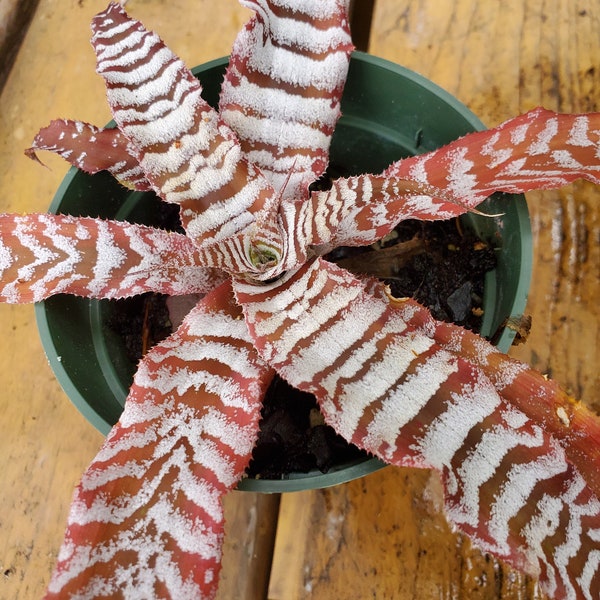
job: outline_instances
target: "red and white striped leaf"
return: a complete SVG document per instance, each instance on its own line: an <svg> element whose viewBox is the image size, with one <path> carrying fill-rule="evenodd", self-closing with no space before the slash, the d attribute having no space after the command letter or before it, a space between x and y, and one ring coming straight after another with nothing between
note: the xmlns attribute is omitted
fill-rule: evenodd
<svg viewBox="0 0 600 600"><path fill-rule="evenodd" d="M196 600L214 598L218 583L223 533L222 497L242 477L256 439L262 399L273 373L257 356L238 307L234 304L230 284L225 284L207 296L192 310L176 333L150 351L141 362L122 415L79 484L71 509L66 536L46 598L165 598Z"/></svg>
<svg viewBox="0 0 600 600"><path fill-rule="evenodd" d="M203 268L198 250L190 239L183 235L136 224L87 218L48 214L0 215L0 301L14 303L37 302L60 292L95 298L123 298L150 291L173 295L207 292L223 282L227 275L217 269Z"/></svg>
<svg viewBox="0 0 600 600"><path fill-rule="evenodd" d="M527 365L504 354L480 336L450 323L435 322L434 338L439 345L461 357L481 370L505 399L524 413L534 422L543 424L544 430L561 441L570 459L575 462L587 482L600 494L600 423L597 416L582 403L569 396L558 384ZM414 301L407 300L406 310L411 312L410 323L433 321L429 311Z"/></svg>
<svg viewBox="0 0 600 600"><path fill-rule="evenodd" d="M524 193L531 190L557 188L581 178L600 184L600 113L574 115L557 113L539 108L507 121L496 128L469 134L437 150L396 162L380 175L363 175L334 181L331 191L313 192L311 212L320 228L313 238L311 244L360 245L372 243L389 233L400 221L410 218L429 220L450 218L472 210L494 192Z"/></svg>
<svg viewBox="0 0 600 600"><path fill-rule="evenodd" d="M78 121L58 119L53 121L46 127L41 129L35 137L31 148L25 151L26 155L35 160L39 160L35 153L38 149L54 152L76 167L88 173L93 174L106 169L119 181L127 187L140 191L147 191L151 188L136 158L128 149L129 142L118 129L101 129L93 125Z"/></svg>
<svg viewBox="0 0 600 600"><path fill-rule="evenodd" d="M265 174L283 199L305 198L309 187L327 168L330 140L340 114L340 101L347 74L352 44L348 25L347 0L322 0L318 3L286 0L241 0L243 4L256 12L256 16L241 30L233 46L229 65L221 92L219 108L221 116L237 134L245 156Z"/></svg>
<svg viewBox="0 0 600 600"><path fill-rule="evenodd" d="M385 173L389 176L406 177L437 187L447 188L456 198L477 202L477 198L482 199L497 191L520 193L536 189L560 188L580 177L600 184L600 159L597 150L600 139L600 113L574 114L562 114L541 108L537 108L511 119L492 129L469 134L433 152L399 161L390 166Z"/></svg>
<svg viewBox="0 0 600 600"><path fill-rule="evenodd" d="M275 198L273 188L257 169L245 160L235 134L201 96L202 86L181 60L170 51L156 34L146 30L140 22L130 18L119 4L111 3L107 9L94 18L92 43L97 55L97 70L105 80L109 104L118 127L128 139L145 174L155 190L163 199L180 205L182 223L187 233L197 244L206 246L230 239L249 228L254 222L257 214L267 207L272 211ZM247 262L238 269L252 268L252 262L245 253L239 259ZM275 254L282 251L277 247L269 249ZM271 239L272 246L278 241Z"/></svg>
<svg viewBox="0 0 600 600"><path fill-rule="evenodd" d="M287 234L287 245L288 269L303 263L310 250L321 255L340 245L368 245L388 234L401 220L412 217L415 199L426 197L428 203L433 208L437 199L445 198L448 203L449 198L445 191L416 181L371 175L335 180L331 189L325 192L313 192L306 202L284 203L280 210L284 230ZM467 211L463 205L456 205L457 214ZM386 213L396 218L395 222L385 221ZM295 265L290 257L298 257Z"/></svg>
<svg viewBox="0 0 600 600"><path fill-rule="evenodd" d="M522 362L511 358L477 334L451 323L436 321L428 309L411 299L394 300L390 299L383 284L376 282L370 288L371 293L385 300L395 302L402 312L403 319L409 327L428 331L436 344L480 369L509 404L525 414L535 423L543 424L544 430L561 442L570 460L575 463L587 482L600 495L600 423L596 415L582 403L569 396L558 384Z"/></svg>
<svg viewBox="0 0 600 600"><path fill-rule="evenodd" d="M346 271L319 258L270 285L258 287L236 282L236 297L243 306L250 333L261 356L295 387L315 394L327 421L346 439L395 465L435 468L441 472L445 487L445 505L449 519L481 548L540 579L544 589L555 598L591 598L600 595L600 488L597 474L590 478L590 460L598 467L597 450L586 451L584 441L576 448L570 446L571 436L584 435L589 444L591 429L575 431L573 421L569 435L556 435L557 429L523 410L525 394L516 403L514 390L527 384L526 367L513 362L511 370L500 374L464 357L455 351L463 330L453 327L453 343L438 344L436 337L437 323L432 319L414 319L415 312L425 310L414 303L388 299L371 286L369 290ZM555 386L550 386L538 394L554 394ZM593 426L596 437L599 430L597 419ZM563 407L558 397L554 408Z"/></svg>

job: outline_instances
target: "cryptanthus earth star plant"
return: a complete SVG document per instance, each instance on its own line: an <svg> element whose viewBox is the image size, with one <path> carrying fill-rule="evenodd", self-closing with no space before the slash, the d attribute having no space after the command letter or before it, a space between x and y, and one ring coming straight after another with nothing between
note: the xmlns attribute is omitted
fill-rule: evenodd
<svg viewBox="0 0 600 600"><path fill-rule="evenodd" d="M483 550L538 578L545 593L556 599L600 598L600 420L553 382L503 354L478 335L433 319L428 310L410 299L395 299L379 281L354 275L323 258L334 247L371 245L390 233L402 219L448 219L474 209L494 191L521 192L564 185L580 177L600 184L600 114L565 115L538 108L488 131L470 134L440 149L392 164L382 173L335 179L328 191L309 187L325 172L352 49L345 0L241 0L256 13L235 40L216 111L203 100L201 84L159 38L114 3L94 18L92 42L117 127L101 128L75 121L55 121L40 131L28 153L50 149L89 173L108 169L124 186L153 191L166 202L178 204L185 234L114 221L49 214L0 215L0 300L7 302L37 302L59 292L95 298L122 298L150 291L173 295L201 294L201 298L173 334L150 350L140 363L122 414L75 491L65 538L46 598L214 598L218 584L223 534L222 498L243 476L256 440L262 399L276 372L298 389L314 393L326 421L346 439L393 465L435 468L443 478L447 518Z"/></svg>

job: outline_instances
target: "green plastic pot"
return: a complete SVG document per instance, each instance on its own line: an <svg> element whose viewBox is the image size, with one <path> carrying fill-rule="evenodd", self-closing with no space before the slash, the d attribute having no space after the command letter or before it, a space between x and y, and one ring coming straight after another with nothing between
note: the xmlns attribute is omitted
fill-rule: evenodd
<svg viewBox="0 0 600 600"><path fill-rule="evenodd" d="M419 75L392 63L361 53L354 53L342 103L343 116L338 123L331 147L331 162L344 166L349 173L380 172L394 160L437 148L469 132L484 129L480 121L463 105L447 93ZM83 415L101 432L107 433L121 413L135 367L127 359L121 340L106 328L105 324L114 309L114 303L59 295L36 305L36 314L42 342L51 366L64 390ZM486 276L484 299L484 316L481 333L490 336L508 319L522 314L525 306L531 267L531 234L526 203L522 196L496 196L487 200L480 210L489 214L504 213L499 219L470 214L464 217L465 225L472 228L498 248L498 266ZM64 179L50 207L50 212L106 218L153 224L153 204L159 201L126 189L105 172L91 176L72 168ZM284 480L243 480L238 489L267 492L282 492L331 486L357 478L382 467L383 463L375 459L365 459L354 463L338 465L324 475L321 471L291 474ZM203 83L205 99L215 107L227 59L223 58L195 68L194 72ZM505 352L512 343L514 332L506 327L496 343Z"/></svg>

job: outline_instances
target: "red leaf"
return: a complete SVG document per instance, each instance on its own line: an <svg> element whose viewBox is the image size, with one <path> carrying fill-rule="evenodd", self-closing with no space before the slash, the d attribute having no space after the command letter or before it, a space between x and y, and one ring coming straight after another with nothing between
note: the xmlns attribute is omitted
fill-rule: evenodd
<svg viewBox="0 0 600 600"><path fill-rule="evenodd" d="M386 298L381 285L369 283L368 287L341 268L318 259L272 283L262 287L236 282L236 297L243 306L249 330L262 357L295 387L316 394L326 420L346 439L397 466L433 467L441 472L445 486L445 505L449 519L481 548L540 579L546 592L556 598L598 597L600 590L598 571L600 551L600 497L598 448L599 420L561 394L555 384L546 384L543 378L515 361L498 362L497 353L485 342L466 337L462 329L439 324L417 303ZM529 409L526 404L542 401L543 409ZM548 425L544 414L554 410L553 421Z"/></svg>
<svg viewBox="0 0 600 600"><path fill-rule="evenodd" d="M426 154L401 160L393 164L381 175L363 175L334 181L331 191L313 193L311 211L319 219L320 229L313 233L312 244L367 245L386 235L401 221L408 218L427 219L447 219L474 209L487 197L497 191L516 193L560 187L582 177L600 184L600 155L597 150L600 143L600 112L581 115L559 114L543 109L536 109L508 121L493 129L469 134L439 149Z"/></svg>
<svg viewBox="0 0 600 600"><path fill-rule="evenodd" d="M108 101L118 127L128 139L148 179L162 199L181 205L181 219L188 235L200 246L213 246L227 255L216 260L237 271L256 270L243 235L254 223L257 215L276 208L274 190L260 172L243 158L239 144L234 133L201 97L201 85L180 59L169 50L156 34L146 30L139 21L129 18L120 5L113 3L105 11L94 18L92 43L97 55L97 70L106 82ZM274 226L269 243L274 254L282 253L278 230ZM220 250L220 243L229 243L227 250ZM243 240L233 240L239 235Z"/></svg>
<svg viewBox="0 0 600 600"><path fill-rule="evenodd" d="M222 271L202 267L202 258L192 241L185 236L145 226L121 222L54 214L6 215L0 215L0 300L13 303L36 302L56 293L67 293L96 298L122 298L150 291L174 295L207 292L223 282L226 276Z"/></svg>
<svg viewBox="0 0 600 600"><path fill-rule="evenodd" d="M118 597L191 599L207 599L215 597L218 582L223 532L222 496L242 477L256 439L262 399L273 373L256 355L238 307L234 304L229 283L225 284L204 298L192 311L175 334L151 350L141 362L122 415L82 479L73 499L65 540L59 554L58 565L49 587L47 598L86 597Z"/></svg>
<svg viewBox="0 0 600 600"><path fill-rule="evenodd" d="M437 187L448 190L455 198L474 206L495 191L522 193L530 190L555 188L563 186L579 178L584 178L600 184L600 157L597 150L600 139L600 113L576 114L561 114L541 108L537 108L507 121L495 128L470 134L428 154L399 161L388 168L385 175L397 177L406 177Z"/></svg>
<svg viewBox="0 0 600 600"><path fill-rule="evenodd" d="M88 173L93 174L103 170L108 171L125 186L140 191L149 191L151 187L137 161L128 149L129 142L118 129L101 129L90 124L71 120L54 120L46 127L40 130L34 140L32 147L26 150L24 154L37 161L36 150L46 150L58 154L74 166Z"/></svg>
<svg viewBox="0 0 600 600"><path fill-rule="evenodd" d="M241 30L234 44L220 99L220 113L229 126L236 132L247 159L261 169L284 199L306 198L308 186L324 172L327 166L331 137L340 114L340 101L348 69L350 54L353 49L348 25L347 2L343 0L320 0L318 11L311 5L251 0L244 3L256 12L256 16Z"/></svg>

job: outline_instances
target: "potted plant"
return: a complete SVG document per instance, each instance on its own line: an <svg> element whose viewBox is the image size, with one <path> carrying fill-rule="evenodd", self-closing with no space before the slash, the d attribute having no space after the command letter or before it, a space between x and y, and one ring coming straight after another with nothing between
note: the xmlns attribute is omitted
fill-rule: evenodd
<svg viewBox="0 0 600 600"><path fill-rule="evenodd" d="M216 112L200 98L200 84L157 38L113 3L93 20L94 44L118 129L100 129L77 122L56 122L40 133L36 147L51 147L88 172L105 168L130 187L156 190L166 201L178 204L185 235L111 220L59 215L0 216L1 299L11 302L37 301L57 293L116 298L146 291L205 294L174 333L141 360L122 415L76 491L65 540L47 597L112 595L213 597L217 586L223 522L219 498L241 478L256 437L261 398L276 371L296 387L315 394L326 420L347 439L391 464L437 468L445 481L447 516L480 546L539 578L547 592L558 599L597 596L598 519L598 420L543 376L499 352L477 335L433 319L427 310L409 298L395 298L376 280L355 276L322 258L333 247L370 244L387 235L403 218L442 219L472 211L495 190L515 192L559 185L583 176L597 183L598 156L594 134L600 115L559 115L539 108L489 131L473 133L438 150L393 162L381 175L356 175L333 180L330 189L310 192L308 186L325 169L351 50L343 1L288 7L256 2L257 14L235 43Z"/></svg>
<svg viewBox="0 0 600 600"><path fill-rule="evenodd" d="M342 115L332 139L331 164L346 165L355 173L380 171L400 156L413 155L441 146L471 131L484 129L482 124L466 107L424 78L397 65L362 53L353 53L341 103ZM129 358L123 340L109 327L115 309L110 301L60 295L36 304L36 312L43 344L53 370L68 395L85 416L105 435L120 417L135 370L137 357ZM496 267L487 274L481 333L488 338L497 331L495 346L507 352L516 333L504 324L523 315L530 272L531 235L525 199L496 196L488 199L483 210L498 217L472 213L461 215L462 223L493 244L496 251ZM49 212L110 218L161 227L160 201L152 193L127 189L104 172L91 175L73 167L56 194ZM334 485L363 475L386 464L374 458L360 458L336 463L324 473L317 469L289 474L282 478L243 478L236 489L268 492L283 492ZM215 107L228 60L223 58L191 70L203 85L203 94ZM380 93L384 84L388 88L385 99Z"/></svg>

